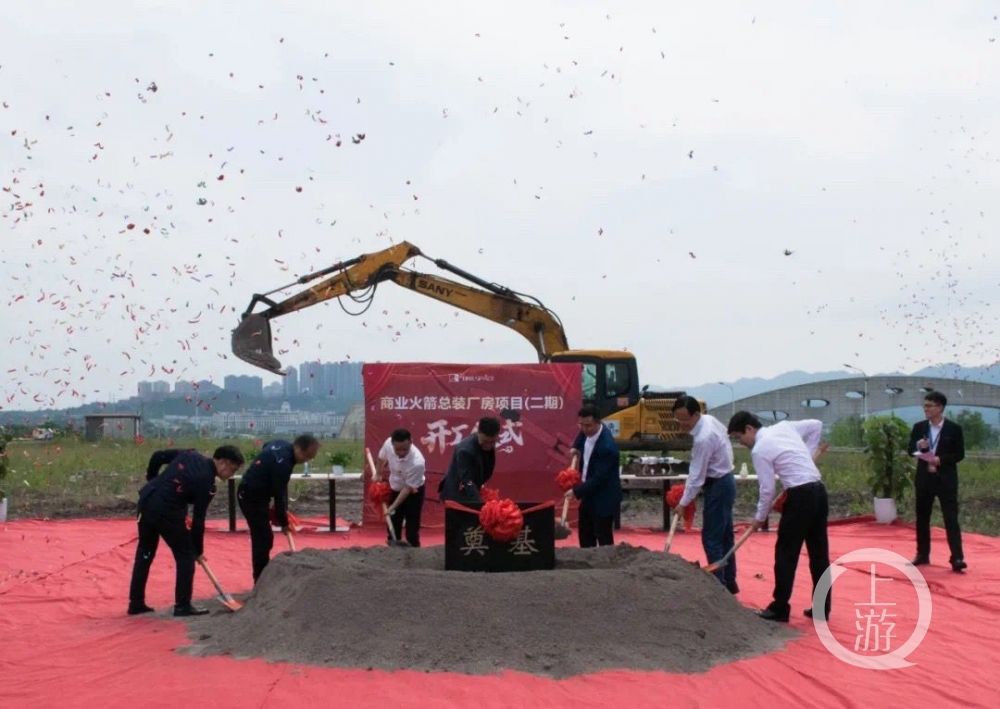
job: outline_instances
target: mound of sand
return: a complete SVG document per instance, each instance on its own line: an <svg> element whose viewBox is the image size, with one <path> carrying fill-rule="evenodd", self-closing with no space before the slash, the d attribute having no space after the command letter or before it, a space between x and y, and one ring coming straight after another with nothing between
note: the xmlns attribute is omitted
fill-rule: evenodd
<svg viewBox="0 0 1000 709"><path fill-rule="evenodd" d="M508 669L559 677L617 668L695 673L725 662L778 649L795 633L786 627L761 620L737 602L715 579L675 555L665 555L626 545L593 549L558 549L554 571L495 573L444 572L443 547L414 549L381 547L304 551L274 557L241 611L231 614L223 610L188 621L193 645L184 650L196 654L223 654L340 667L447 671L481 674Z"/></svg>

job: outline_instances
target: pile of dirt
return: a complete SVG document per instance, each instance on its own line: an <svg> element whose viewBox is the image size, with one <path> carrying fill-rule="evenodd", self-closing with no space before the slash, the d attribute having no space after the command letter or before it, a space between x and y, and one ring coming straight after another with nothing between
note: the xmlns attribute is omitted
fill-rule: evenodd
<svg viewBox="0 0 1000 709"><path fill-rule="evenodd" d="M556 569L549 571L493 574L445 571L443 546L417 549L380 547L306 551L274 557L239 613L221 611L188 621L192 645L184 650L197 655L221 654L341 667L446 671L482 674L508 669L561 677L615 668L696 673L722 663L779 649L794 633L789 628L761 620L742 606L712 577L681 558L624 545L594 549L557 549Z"/></svg>

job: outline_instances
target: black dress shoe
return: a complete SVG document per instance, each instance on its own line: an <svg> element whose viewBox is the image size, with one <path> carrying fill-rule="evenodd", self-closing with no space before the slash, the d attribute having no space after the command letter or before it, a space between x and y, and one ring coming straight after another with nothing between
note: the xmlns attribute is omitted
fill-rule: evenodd
<svg viewBox="0 0 1000 709"><path fill-rule="evenodd" d="M930 563L929 557L917 555L910 563L914 566L929 565Z"/></svg>
<svg viewBox="0 0 1000 709"><path fill-rule="evenodd" d="M195 606L189 604L182 606L175 606L173 613L174 617L179 617L198 616L207 614L211 611L207 609L195 607Z"/></svg>
<svg viewBox="0 0 1000 709"><path fill-rule="evenodd" d="M154 612L154 609L148 606L143 603L136 604L130 603L127 613L129 615L138 615L140 614Z"/></svg>
<svg viewBox="0 0 1000 709"><path fill-rule="evenodd" d="M804 609L803 613L805 617L812 619L814 616L812 607ZM826 619L829 620L830 616L830 610L828 609L825 614Z"/></svg>
<svg viewBox="0 0 1000 709"><path fill-rule="evenodd" d="M758 617L767 620L786 623L789 622L789 612L780 613L770 608L767 608L757 612Z"/></svg>
<svg viewBox="0 0 1000 709"><path fill-rule="evenodd" d="M739 593L740 591L738 584L734 581L726 583L726 588L731 594L735 595Z"/></svg>
<svg viewBox="0 0 1000 709"><path fill-rule="evenodd" d="M951 560L951 565L953 572L958 573L963 573L967 566L963 559Z"/></svg>

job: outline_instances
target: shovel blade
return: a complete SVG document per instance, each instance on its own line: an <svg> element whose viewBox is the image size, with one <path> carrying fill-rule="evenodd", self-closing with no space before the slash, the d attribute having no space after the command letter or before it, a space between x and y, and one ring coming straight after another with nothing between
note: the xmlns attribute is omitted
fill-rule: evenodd
<svg viewBox="0 0 1000 709"><path fill-rule="evenodd" d="M568 526L562 525L556 525L554 529L554 535L555 539L560 540L568 538L571 534L571 530Z"/></svg>
<svg viewBox="0 0 1000 709"><path fill-rule="evenodd" d="M226 593L226 596L220 595L215 598L225 607L232 612L235 612L239 610L243 607L242 603Z"/></svg>

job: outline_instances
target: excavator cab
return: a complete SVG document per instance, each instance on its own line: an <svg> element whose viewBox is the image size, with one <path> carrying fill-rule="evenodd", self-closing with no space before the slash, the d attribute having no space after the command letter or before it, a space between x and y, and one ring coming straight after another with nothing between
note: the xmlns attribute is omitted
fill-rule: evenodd
<svg viewBox="0 0 1000 709"><path fill-rule="evenodd" d="M685 450L691 447L691 437L681 430L672 413L673 402L685 392L678 391L653 393L640 389L636 359L631 353L623 351L583 350L557 353L552 356L552 362L578 362L582 364L582 398L584 403L595 405L605 426L610 429L620 448L624 450Z"/></svg>

